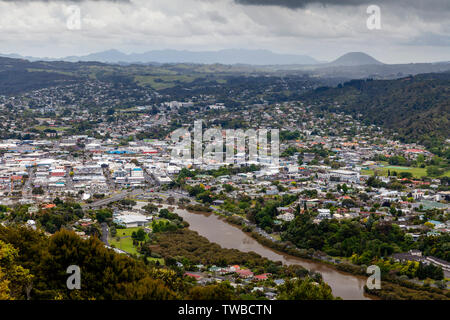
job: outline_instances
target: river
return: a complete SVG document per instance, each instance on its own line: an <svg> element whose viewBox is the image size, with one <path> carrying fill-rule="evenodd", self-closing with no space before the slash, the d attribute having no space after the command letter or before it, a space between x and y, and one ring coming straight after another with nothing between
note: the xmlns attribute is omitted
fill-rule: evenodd
<svg viewBox="0 0 450 320"><path fill-rule="evenodd" d="M333 295L338 296L346 300L367 300L371 298L365 296L363 288L366 280L364 277L356 276L338 271L331 267L325 264L292 256L276 251L261 244L240 229L224 221L218 216L214 214L200 213L193 213L183 209L177 208L173 210L191 225L189 229L196 231L210 241L218 244L224 248L237 249L244 252L248 252L252 251L273 261L280 261L284 264L288 265L295 264L300 265L312 271L320 272L325 282L329 284L332 289Z"/></svg>

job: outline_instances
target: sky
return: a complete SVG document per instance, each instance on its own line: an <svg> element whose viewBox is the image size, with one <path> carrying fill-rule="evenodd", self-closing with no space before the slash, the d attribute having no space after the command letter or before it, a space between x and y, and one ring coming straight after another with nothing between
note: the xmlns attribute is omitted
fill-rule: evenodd
<svg viewBox="0 0 450 320"><path fill-rule="evenodd" d="M277 53L306 54L322 61L330 61L347 52L362 51L385 63L400 63L450 61L450 0L248 0L112 0L108 1L82 0L75 1L55 0L40 1L34 0L0 0L0 52L5 54L16 53L26 56L49 57L61 57L75 55L83 55L104 50L115 49L128 53L162 49L173 49L199 51L236 48L253 49L267 49ZM380 7L380 29L369 29L366 24L370 16L366 11L370 4ZM75 23L78 9L80 14L80 24Z"/></svg>

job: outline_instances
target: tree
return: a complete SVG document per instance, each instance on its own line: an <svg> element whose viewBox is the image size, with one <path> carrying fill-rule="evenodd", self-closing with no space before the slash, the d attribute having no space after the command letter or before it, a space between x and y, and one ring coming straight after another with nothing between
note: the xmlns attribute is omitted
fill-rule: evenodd
<svg viewBox="0 0 450 320"><path fill-rule="evenodd" d="M4 272L0 269L0 300L12 300L12 298L10 294L9 284L9 280L6 279L6 276Z"/></svg>
<svg viewBox="0 0 450 320"><path fill-rule="evenodd" d="M144 241L145 239L146 234L144 230L141 228L139 228L137 232L135 231L132 232L132 239L134 239L138 241Z"/></svg>
<svg viewBox="0 0 450 320"><path fill-rule="evenodd" d="M397 212L397 211L394 205L391 205L389 210L391 215L394 216L396 216Z"/></svg>
<svg viewBox="0 0 450 320"><path fill-rule="evenodd" d="M143 211L144 210L149 214L150 214L154 213L158 211L158 207L155 205L151 203L148 204L143 207Z"/></svg>
<svg viewBox="0 0 450 320"><path fill-rule="evenodd" d="M342 186L342 190L344 194L347 194L348 190L348 186L344 183Z"/></svg>
<svg viewBox="0 0 450 320"><path fill-rule="evenodd" d="M186 198L180 198L179 201L180 204L183 205L189 203L190 203L190 199Z"/></svg>
<svg viewBox="0 0 450 320"><path fill-rule="evenodd" d="M422 280L428 278L434 279L436 280L440 280L444 279L444 276L443 269L440 267L435 266L431 264L426 264L420 263L418 268L416 274L417 277Z"/></svg>
<svg viewBox="0 0 450 320"><path fill-rule="evenodd" d="M342 201L342 205L349 208L351 207L355 207L356 203L355 204L354 200L350 199L345 199Z"/></svg>
<svg viewBox="0 0 450 320"><path fill-rule="evenodd" d="M106 209L101 209L97 210L95 214L96 218L99 223L102 223L111 219L112 217L112 213L111 209L105 208Z"/></svg>
<svg viewBox="0 0 450 320"><path fill-rule="evenodd" d="M44 189L41 187L37 187L32 189L32 194L35 195L40 195L44 194Z"/></svg>
<svg viewBox="0 0 450 320"><path fill-rule="evenodd" d="M195 287L190 290L189 295L192 300L231 300L235 298L234 290L232 286L227 282L222 282L218 284L208 285L204 287Z"/></svg>
<svg viewBox="0 0 450 320"><path fill-rule="evenodd" d="M8 300L29 298L29 293L31 289L33 277L28 269L26 269L17 263L18 254L18 250L11 245L0 240L0 300Z"/></svg>
<svg viewBox="0 0 450 320"><path fill-rule="evenodd" d="M168 204L173 205L175 202L175 198L171 196L167 198L167 200Z"/></svg>
<svg viewBox="0 0 450 320"><path fill-rule="evenodd" d="M170 211L168 209L164 208L159 211L159 216L162 218L171 219L169 218L170 216Z"/></svg>
<svg viewBox="0 0 450 320"><path fill-rule="evenodd" d="M411 172L400 172L400 176L401 178L405 178L409 179L413 177L411 176L413 176Z"/></svg>
<svg viewBox="0 0 450 320"><path fill-rule="evenodd" d="M213 202L213 199L211 195L211 192L207 191L206 191L197 195L197 199L203 202L203 203L210 204Z"/></svg>
<svg viewBox="0 0 450 320"><path fill-rule="evenodd" d="M404 157L400 156L393 156L389 158L389 164L394 165L401 165L399 166L405 165L407 164L407 160Z"/></svg>
<svg viewBox="0 0 450 320"><path fill-rule="evenodd" d="M433 229L434 228L434 224L430 222L429 223L428 221L424 223L424 226L429 227L427 228Z"/></svg>
<svg viewBox="0 0 450 320"><path fill-rule="evenodd" d="M373 176L372 176L368 178L367 182L366 182L368 186L375 188L379 188L385 186L386 184L377 178Z"/></svg>
<svg viewBox="0 0 450 320"><path fill-rule="evenodd" d="M426 170L428 176L434 177L442 175L444 172L444 170L438 167L439 166L428 166Z"/></svg>
<svg viewBox="0 0 450 320"><path fill-rule="evenodd" d="M175 292L169 289L164 282L152 276L152 270L142 262L116 253L106 248L98 238L94 237L84 240L72 231L63 230L56 233L49 238L42 238L40 247L43 251L39 261L33 263L33 272L38 278L35 283L38 287L34 293L41 299L53 299L56 295L64 299L74 298L81 299L88 299L94 297L98 299L135 299L140 296L165 299L176 296ZM68 291L66 285L67 276L66 270L69 265L78 265L82 271L82 290ZM134 288L139 288L139 295ZM26 260L32 260L30 255Z"/></svg>
<svg viewBox="0 0 450 320"><path fill-rule="evenodd" d="M223 187L226 192L230 192L233 191L234 187L229 184L223 184Z"/></svg>
<svg viewBox="0 0 450 320"><path fill-rule="evenodd" d="M278 298L280 300L335 300L334 296L332 295L332 291L328 284L324 283L323 282L319 283L308 277L304 279L291 280L287 281L282 285L278 288L279 293Z"/></svg>

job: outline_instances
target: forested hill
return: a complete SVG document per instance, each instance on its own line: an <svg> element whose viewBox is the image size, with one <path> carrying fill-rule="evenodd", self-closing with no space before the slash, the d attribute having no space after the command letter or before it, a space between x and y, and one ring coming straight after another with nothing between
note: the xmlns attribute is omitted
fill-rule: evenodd
<svg viewBox="0 0 450 320"><path fill-rule="evenodd" d="M450 137L450 73L423 74L394 80L353 80L333 88L327 87L321 87L302 96L307 102L317 106L320 110L339 111L351 114L368 123L372 123L398 132L400 140L408 142L418 142L430 147L438 144Z"/></svg>
<svg viewBox="0 0 450 320"><path fill-rule="evenodd" d="M17 94L23 92L59 85L63 85L73 83L80 79L70 72L75 70L76 64L72 64L65 62L58 62L50 64L45 62L31 62L21 59L13 59L0 57L0 94L5 95Z"/></svg>
<svg viewBox="0 0 450 320"><path fill-rule="evenodd" d="M161 300L181 298L186 294L183 279L173 271L149 267L142 261L118 254L104 247L103 243L95 237L86 240L82 239L72 231L61 230L50 237L26 227L17 228L13 227L4 227L0 225L0 300L7 299L21 300L28 299L42 300L65 299L89 299L106 300L117 299L157 299ZM69 265L78 265L82 271L82 290L68 290L66 283L68 276L66 270Z"/></svg>

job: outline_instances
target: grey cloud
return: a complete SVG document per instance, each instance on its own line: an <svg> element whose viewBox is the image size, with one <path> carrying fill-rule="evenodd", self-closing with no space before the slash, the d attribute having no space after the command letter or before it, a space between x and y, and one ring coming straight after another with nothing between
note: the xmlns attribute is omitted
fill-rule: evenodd
<svg viewBox="0 0 450 320"><path fill-rule="evenodd" d="M124 3L130 3L131 0L0 0L0 2L15 3L21 3L40 2L44 2L42 3L51 2L60 2L73 3L92 2L105 2Z"/></svg>
<svg viewBox="0 0 450 320"><path fill-rule="evenodd" d="M343 6L354 6L374 4L377 5L395 5L421 9L444 10L450 10L450 0L399 0L395 1L389 0L234 0L236 3L244 5L273 6L278 6L293 9L303 8L311 4Z"/></svg>
<svg viewBox="0 0 450 320"><path fill-rule="evenodd" d="M337 0L235 0L236 3L244 5L249 5L272 6L278 6L285 7L293 9L306 7L304 6L315 3L326 5L328 4L337 5L357 5L362 3L360 2L366 2L363 0L345 0L341 1Z"/></svg>
<svg viewBox="0 0 450 320"><path fill-rule="evenodd" d="M416 37L404 43L405 45L414 46L425 46L446 47L450 47L450 36L448 35L443 35L428 33L427 33L417 37Z"/></svg>
<svg viewBox="0 0 450 320"><path fill-rule="evenodd" d="M228 19L220 14L219 12L213 11L214 12L209 12L207 15L209 16L210 20L218 22L222 24L226 24L228 21Z"/></svg>

